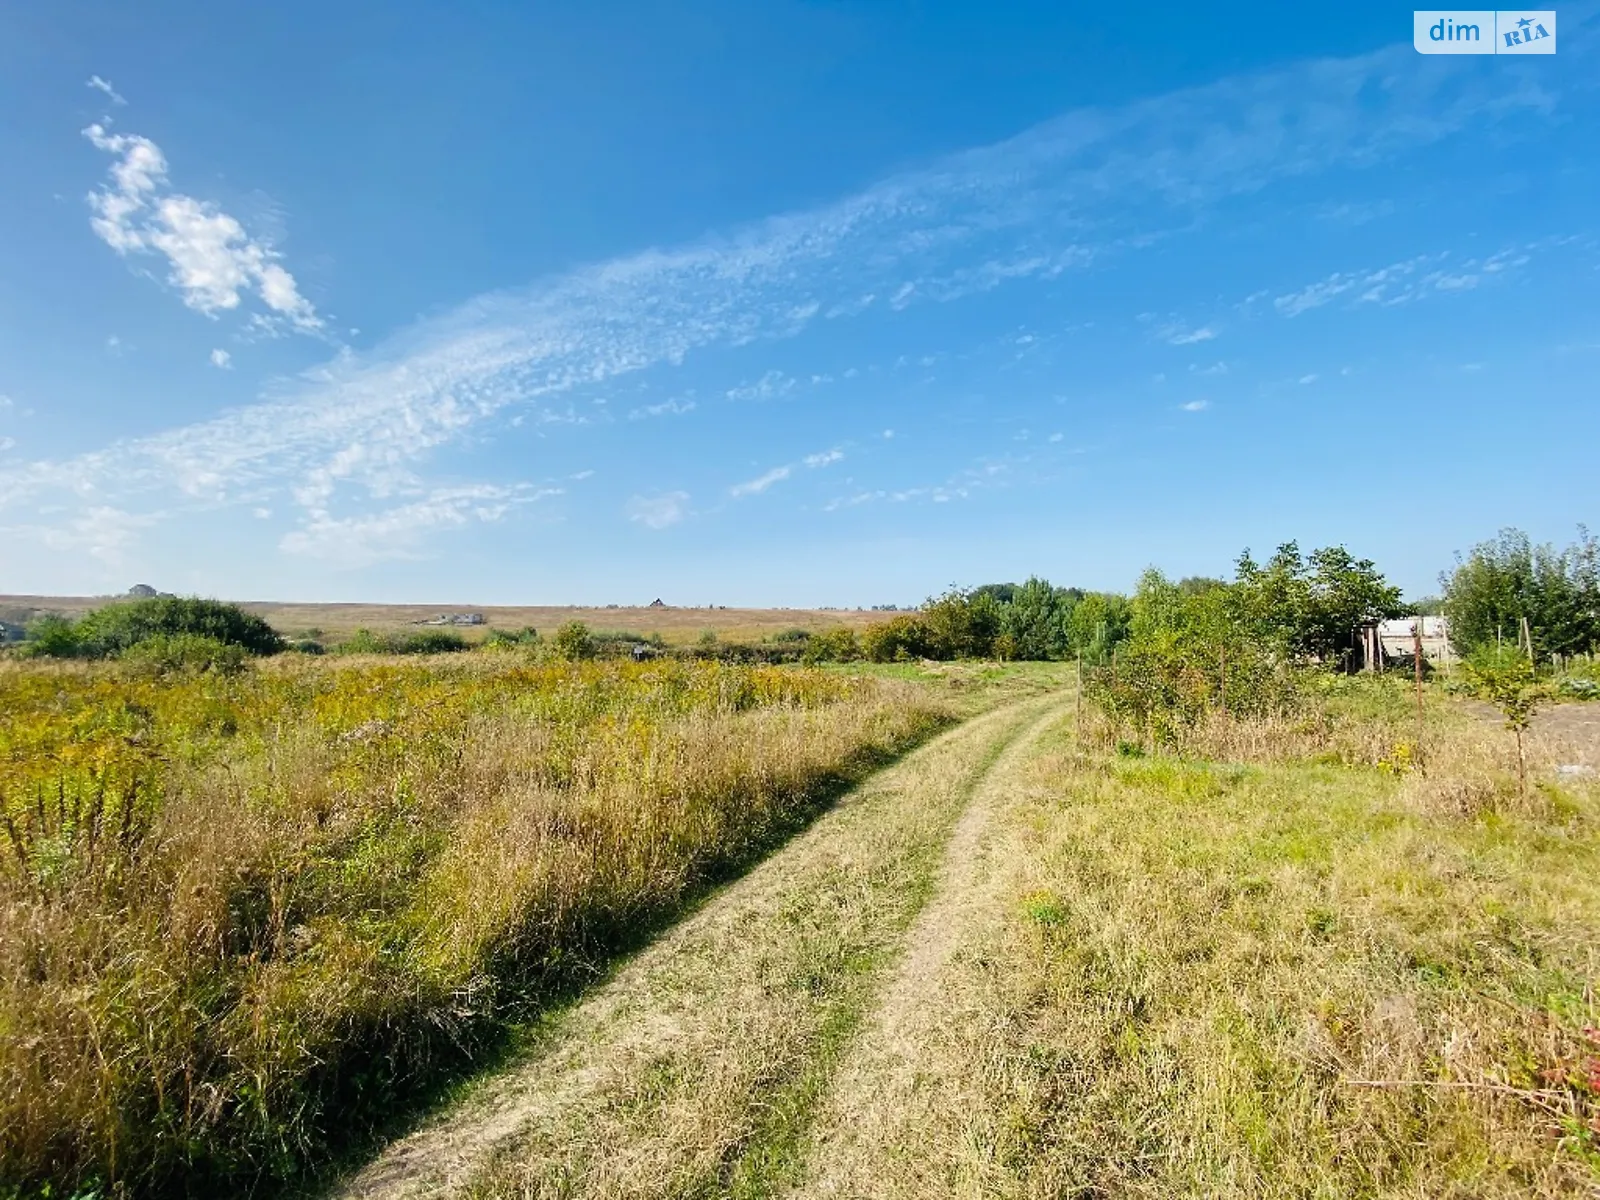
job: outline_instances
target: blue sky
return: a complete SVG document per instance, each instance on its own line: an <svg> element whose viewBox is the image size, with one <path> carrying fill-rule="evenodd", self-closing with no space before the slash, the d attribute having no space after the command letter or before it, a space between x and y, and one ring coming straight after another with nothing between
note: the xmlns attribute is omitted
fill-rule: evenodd
<svg viewBox="0 0 1600 1200"><path fill-rule="evenodd" d="M1411 11L1381 4L1305 9L868 2L273 5L64 3L0 10L0 592L99 593L135 583L241 598L834 605L913 602L946 586L1044 574L1056 582L1125 589L1152 562L1176 574L1225 573L1240 550L1343 542L1419 595L1463 548L1508 524L1559 542L1596 514L1595 436L1600 419L1600 7L1561 6L1555 56L1422 57L1411 48Z"/></svg>

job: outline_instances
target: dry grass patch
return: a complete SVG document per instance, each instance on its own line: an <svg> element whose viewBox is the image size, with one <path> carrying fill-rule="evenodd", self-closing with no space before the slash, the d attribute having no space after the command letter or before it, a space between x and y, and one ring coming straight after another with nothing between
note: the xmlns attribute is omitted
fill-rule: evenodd
<svg viewBox="0 0 1600 1200"><path fill-rule="evenodd" d="M512 660L272 666L235 677L134 677L104 666L0 668L0 1186L99 1186L119 1195L183 1186L217 1194L249 1181L289 1178L479 1052L509 1012L586 980L711 882L739 869L802 825L852 780L928 735L944 718L919 695L894 685L798 671L671 663L524 667Z"/></svg>

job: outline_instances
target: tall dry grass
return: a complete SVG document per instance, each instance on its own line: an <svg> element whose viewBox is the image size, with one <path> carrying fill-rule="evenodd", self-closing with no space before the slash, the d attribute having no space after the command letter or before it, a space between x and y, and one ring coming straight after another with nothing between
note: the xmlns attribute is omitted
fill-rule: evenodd
<svg viewBox="0 0 1600 1200"><path fill-rule="evenodd" d="M238 677L132 678L109 668L0 668L0 1069L0 1190L97 1186L112 1194L216 1193L293 1177L481 1050L514 1014L590 978L709 883L736 870L802 824L850 780L926 735L942 718L904 688L805 672L682 663L548 666L439 662L402 667L378 662L267 668Z"/></svg>

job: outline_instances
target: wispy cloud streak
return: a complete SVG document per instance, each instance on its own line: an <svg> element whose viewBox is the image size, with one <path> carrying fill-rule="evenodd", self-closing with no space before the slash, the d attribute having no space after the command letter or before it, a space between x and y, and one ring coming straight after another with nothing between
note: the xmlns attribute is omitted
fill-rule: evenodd
<svg viewBox="0 0 1600 1200"><path fill-rule="evenodd" d="M866 311L948 301L1024 278L1057 275L1231 195L1253 192L1284 178L1376 162L1478 123L1552 107L1534 72L1468 73L1397 47L1364 57L1302 64L1108 109L1076 111L998 144L965 152L813 211L776 217L720 238L606 262L518 291L485 296L447 317L426 321L366 356L344 355L256 404L197 424L124 441L72 458L0 470L0 506L37 504L63 493L80 506L257 503L267 493L288 494L300 506L303 537L284 548L308 552L330 528L359 532L365 516L334 511L398 496L425 506L433 494L417 475L422 460L513 405L535 420L560 421L562 394L720 346L791 336L820 321L843 320ZM163 210L165 160L153 143L95 126L89 140L116 156L111 182L94 200L99 234L124 252L160 246L153 222L224 217L212 210ZM174 275L197 308L222 308L250 279L265 303L287 317L315 318L285 290L274 303L269 258L242 267L247 279L188 277L175 257ZM632 517L656 528L682 518L687 498L668 503L641 499Z"/></svg>

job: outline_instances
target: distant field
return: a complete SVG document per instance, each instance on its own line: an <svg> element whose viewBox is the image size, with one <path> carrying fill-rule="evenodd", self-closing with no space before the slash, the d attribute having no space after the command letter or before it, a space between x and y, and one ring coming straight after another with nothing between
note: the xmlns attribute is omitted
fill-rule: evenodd
<svg viewBox="0 0 1600 1200"><path fill-rule="evenodd" d="M658 634L669 643L691 643L709 631L726 640L759 640L788 629L814 630L842 624L859 629L889 614L856 610L760 609L673 607L482 606L464 603L390 604L329 604L252 601L240 603L290 637L313 636L312 630L337 638L363 627L377 631L399 629L444 613L483 613L487 625L459 629L469 639L481 638L491 629L517 630L529 626L548 633L569 620L583 621L596 631ZM60 597L0 595L0 620L24 620L47 611L71 615L110 603L123 597Z"/></svg>

